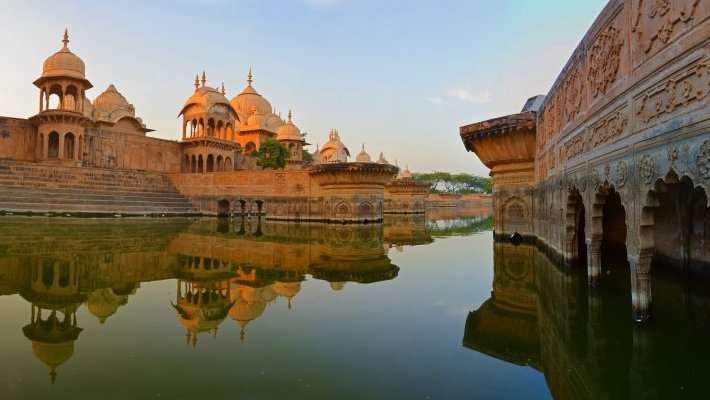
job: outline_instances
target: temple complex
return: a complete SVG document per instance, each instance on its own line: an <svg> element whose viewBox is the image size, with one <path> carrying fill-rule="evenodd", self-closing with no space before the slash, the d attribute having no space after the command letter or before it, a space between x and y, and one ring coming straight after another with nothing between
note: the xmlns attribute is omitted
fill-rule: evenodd
<svg viewBox="0 0 710 400"><path fill-rule="evenodd" d="M334 222L380 222L390 206L392 212L423 213L426 206L422 199L426 185L396 178L400 169L385 160L383 155L375 162L364 149L353 160L338 131L333 128L326 143L315 150L312 161L304 159L304 150L308 145L290 110L285 120L275 112L270 102L255 89L253 73L250 68L245 88L229 100L223 84L210 86L206 72L195 75L194 87L177 114L181 121L180 140L166 140L148 136L152 131L138 115L135 108L113 83L91 102L87 92L94 86L87 76L85 62L69 48L69 33L65 31L60 50L45 59L40 77L33 82L40 92L37 113L27 119L0 117L0 213L76 215L262 215L269 219ZM286 148L289 155L285 169L261 169L253 156L267 140L276 140Z"/></svg>
<svg viewBox="0 0 710 400"><path fill-rule="evenodd" d="M547 95L530 98L520 113L460 127L460 135L467 150L474 152L492 172L495 210L495 234L502 238L515 234L532 239L572 265L585 267L591 286L606 285L606 276L619 272L629 275L633 318L639 322L650 318L653 298L652 273L674 271L695 275L707 275L710 261L710 215L707 211L710 179L710 95L710 3L697 0L647 1L635 0L610 0L575 50Z"/></svg>

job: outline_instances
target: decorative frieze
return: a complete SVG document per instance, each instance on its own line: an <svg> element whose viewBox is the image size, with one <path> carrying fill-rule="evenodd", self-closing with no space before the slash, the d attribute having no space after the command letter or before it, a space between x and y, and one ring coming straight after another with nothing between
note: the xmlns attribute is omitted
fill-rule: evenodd
<svg viewBox="0 0 710 400"><path fill-rule="evenodd" d="M615 140L624 133L628 124L626 109L622 108L610 114L598 121L590 127L591 135L591 139L592 147L595 148L599 146Z"/></svg>
<svg viewBox="0 0 710 400"><path fill-rule="evenodd" d="M566 155L567 159L571 159L583 153L586 141L584 133L581 133L565 143Z"/></svg>
<svg viewBox="0 0 710 400"><path fill-rule="evenodd" d="M649 55L663 47L679 36L683 32L691 27L698 11L701 0L634 0L632 33L635 34L636 48L642 51L642 55Z"/></svg>
<svg viewBox="0 0 710 400"><path fill-rule="evenodd" d="M652 123L665 114L670 114L681 109L685 109L694 104L698 103L707 96L710 86L710 59L703 59L692 64L687 68L649 89L635 99L636 114L639 120L645 124Z"/></svg>
<svg viewBox="0 0 710 400"><path fill-rule="evenodd" d="M625 185L627 178L627 166L624 161L620 161L616 164L614 182L617 188L621 188Z"/></svg>
<svg viewBox="0 0 710 400"><path fill-rule="evenodd" d="M581 57L568 72L564 85L564 90L565 122L571 122L579 115L582 109L583 101L584 80L582 76L583 66Z"/></svg>

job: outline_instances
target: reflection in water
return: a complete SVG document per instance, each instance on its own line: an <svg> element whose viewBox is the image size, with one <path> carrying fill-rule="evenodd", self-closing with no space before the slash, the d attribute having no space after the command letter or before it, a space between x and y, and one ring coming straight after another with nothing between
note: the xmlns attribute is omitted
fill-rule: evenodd
<svg viewBox="0 0 710 400"><path fill-rule="evenodd" d="M543 252L530 245L516 246L498 241L494 245L494 268L493 291L487 300L467 317L463 341L464 346L510 363L529 366L543 372L551 393L557 399L652 398L708 398L709 392L704 375L704 361L710 357L710 347L705 339L710 332L707 316L709 299L707 291L689 289L685 283L657 276L654 289L663 295L654 298L654 306L659 308L656 320L644 326L635 325L627 319L630 299L617 295L618 291L598 293L587 288L585 271L575 271L555 266ZM681 308L678 299L687 299Z"/></svg>
<svg viewBox="0 0 710 400"><path fill-rule="evenodd" d="M127 304L142 282L176 279L176 295L171 304L191 346L196 347L201 334L216 336L219 328L229 316L239 327L241 340L245 341L247 325L261 316L278 297L284 298L291 310L306 276L327 281L334 292L343 290L347 282L370 283L394 279L399 270L386 254L390 246L414 245L430 243L423 219L402 217L385 225L336 225L265 223L260 219L247 219L83 220L59 219L37 224L38 219L4 218L0 228L0 295L20 294L30 305L30 323L21 330L31 342L33 354L49 368L52 383L57 379L57 369L71 358L82 329L77 318L77 311L82 305L103 324Z"/></svg>

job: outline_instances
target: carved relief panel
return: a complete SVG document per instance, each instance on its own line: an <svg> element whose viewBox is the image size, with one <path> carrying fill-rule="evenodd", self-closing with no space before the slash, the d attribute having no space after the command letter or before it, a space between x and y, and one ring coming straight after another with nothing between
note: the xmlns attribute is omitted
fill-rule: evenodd
<svg viewBox="0 0 710 400"><path fill-rule="evenodd" d="M632 38L634 42L632 46L634 66L639 65L664 48L670 43L710 16L710 4L704 0L633 0L631 21L632 25Z"/></svg>
<svg viewBox="0 0 710 400"><path fill-rule="evenodd" d="M587 53L588 73L587 77L591 99L595 100L605 95L608 91L619 79L622 75L626 73L627 57L626 46L628 42L626 39L625 27L622 9L620 8L614 18L603 28L599 32L592 41Z"/></svg>

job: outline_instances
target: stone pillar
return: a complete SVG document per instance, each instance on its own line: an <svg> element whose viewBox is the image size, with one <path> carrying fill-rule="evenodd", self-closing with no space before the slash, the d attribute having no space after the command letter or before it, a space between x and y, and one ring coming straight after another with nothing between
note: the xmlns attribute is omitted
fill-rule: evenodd
<svg viewBox="0 0 710 400"><path fill-rule="evenodd" d="M42 91L40 91L39 102L39 111L41 112L43 111L44 103L44 95Z"/></svg>
<svg viewBox="0 0 710 400"><path fill-rule="evenodd" d="M597 239L587 239L587 254L588 276L588 281L591 287L597 286L599 280L601 276L601 240Z"/></svg>
<svg viewBox="0 0 710 400"><path fill-rule="evenodd" d="M650 309L652 298L650 270L652 258L652 254L642 253L640 254L629 255L628 260L630 265L631 279L632 310L633 318L636 322L646 322L650 317Z"/></svg>

